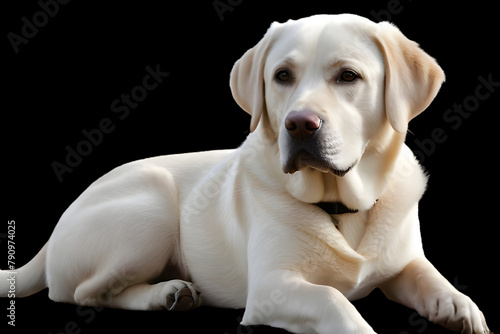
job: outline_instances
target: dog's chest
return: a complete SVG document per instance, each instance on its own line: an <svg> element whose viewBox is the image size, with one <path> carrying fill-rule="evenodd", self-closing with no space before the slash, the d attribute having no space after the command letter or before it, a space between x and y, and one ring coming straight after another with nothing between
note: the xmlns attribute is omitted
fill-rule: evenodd
<svg viewBox="0 0 500 334"><path fill-rule="evenodd" d="M311 281L335 287L350 299L362 298L372 291L380 282L396 273L401 267L401 259L404 263L406 256L405 251L393 242L394 233L386 226L379 226L376 221L371 221L369 211L362 212L330 215L331 220L330 227L322 226L322 232L317 234L318 241L311 250L310 259L310 266L302 268L310 273Z"/></svg>
<svg viewBox="0 0 500 334"><path fill-rule="evenodd" d="M329 215L332 225L338 230L345 241L353 250L356 250L359 246L365 232L367 224L367 212L358 212L358 210L353 210L346 207L340 203L333 203L325 204L321 203L321 205L317 205L321 208Z"/></svg>

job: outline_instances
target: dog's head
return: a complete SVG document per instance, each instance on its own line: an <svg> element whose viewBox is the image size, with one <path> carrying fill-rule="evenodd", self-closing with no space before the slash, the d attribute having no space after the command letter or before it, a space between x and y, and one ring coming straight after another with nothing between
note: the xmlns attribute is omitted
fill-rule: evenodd
<svg viewBox="0 0 500 334"><path fill-rule="evenodd" d="M355 169L359 169L367 150L378 151L400 149L392 143L395 138L402 143L409 121L423 111L432 101L444 79L444 73L434 60L400 32L396 27L386 22L377 24L359 16L346 14L342 15L320 15L280 24L273 23L264 37L255 47L249 50L236 63L231 74L231 89L236 102L252 116L250 128L252 132L259 128L270 129L278 141L282 172L292 174L300 171L301 178L310 178L300 186L311 184L312 178L323 183L327 174L329 182L339 182L337 178L344 178ZM324 194L302 195L302 200L311 201L325 200ZM385 153L394 157L394 152Z"/></svg>

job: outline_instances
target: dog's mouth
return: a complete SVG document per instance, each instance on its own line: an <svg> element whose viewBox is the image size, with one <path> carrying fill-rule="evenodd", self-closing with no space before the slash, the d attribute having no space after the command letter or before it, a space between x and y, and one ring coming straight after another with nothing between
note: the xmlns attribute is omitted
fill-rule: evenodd
<svg viewBox="0 0 500 334"><path fill-rule="evenodd" d="M283 172L286 173L292 174L305 168L311 168L326 174L331 173L337 176L342 177L348 173L356 164L356 162L352 165L345 169L341 169L324 159L320 157L314 155L304 150L300 150L300 151L293 155L289 157L289 158L283 167Z"/></svg>

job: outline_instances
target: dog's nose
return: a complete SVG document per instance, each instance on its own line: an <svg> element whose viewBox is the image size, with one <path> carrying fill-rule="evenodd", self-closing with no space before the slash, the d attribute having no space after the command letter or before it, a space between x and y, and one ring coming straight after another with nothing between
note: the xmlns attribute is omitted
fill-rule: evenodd
<svg viewBox="0 0 500 334"><path fill-rule="evenodd" d="M285 120L285 126L291 136L298 139L305 139L310 136L320 128L321 124L321 119L317 115L310 111L304 110L306 111L291 111L287 116Z"/></svg>

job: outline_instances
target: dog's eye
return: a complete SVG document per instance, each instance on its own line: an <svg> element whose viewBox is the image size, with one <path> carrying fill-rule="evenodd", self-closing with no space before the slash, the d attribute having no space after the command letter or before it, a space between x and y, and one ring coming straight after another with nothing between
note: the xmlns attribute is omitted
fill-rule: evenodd
<svg viewBox="0 0 500 334"><path fill-rule="evenodd" d="M355 81L358 77L358 76L355 72L351 71L343 71L338 80L340 82L351 82Z"/></svg>
<svg viewBox="0 0 500 334"><path fill-rule="evenodd" d="M291 76L289 72L286 70L281 70L276 73L275 78L278 83L286 83L290 81L291 80Z"/></svg>

